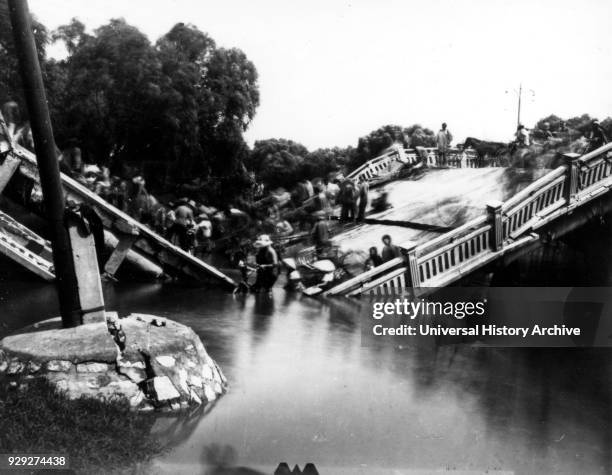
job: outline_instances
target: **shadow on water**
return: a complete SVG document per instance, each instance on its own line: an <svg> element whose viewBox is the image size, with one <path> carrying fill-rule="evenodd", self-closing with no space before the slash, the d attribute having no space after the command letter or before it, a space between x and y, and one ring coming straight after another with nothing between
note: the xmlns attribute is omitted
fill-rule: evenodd
<svg viewBox="0 0 612 475"><path fill-rule="evenodd" d="M253 296L255 303L252 318L252 325L251 327L255 336L259 337L264 336L269 328L270 321L275 309L275 305L274 296L271 294L258 294Z"/></svg>
<svg viewBox="0 0 612 475"><path fill-rule="evenodd" d="M229 445L212 444L204 447L200 456L200 464L205 467L202 471L202 475L265 475L264 472L236 465L238 457L236 449Z"/></svg>

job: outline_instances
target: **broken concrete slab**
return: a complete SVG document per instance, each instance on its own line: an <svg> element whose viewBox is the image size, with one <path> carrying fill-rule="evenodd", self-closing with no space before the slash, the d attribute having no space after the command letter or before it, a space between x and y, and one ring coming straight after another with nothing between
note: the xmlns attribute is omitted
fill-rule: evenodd
<svg viewBox="0 0 612 475"><path fill-rule="evenodd" d="M149 316L142 318L142 314L121 318L108 311L107 322L84 325L64 330L59 319L45 321L27 328L18 334L11 335L0 341L0 372L8 376L9 383L19 378L45 378L69 398L90 397L102 400L125 397L136 410L149 410L153 407L164 410L182 409L191 404L206 404L215 400L226 391L227 385L219 367L206 351L199 337L191 328L170 320ZM122 345L111 334L117 335L118 328L123 336Z"/></svg>
<svg viewBox="0 0 612 475"><path fill-rule="evenodd" d="M43 322L35 326L27 327L18 333L6 337L2 340L1 347L5 352L29 361L42 361L61 360L76 363L91 361L114 363L117 356L117 348L104 322L89 324L67 329L61 328L61 319L57 318Z"/></svg>

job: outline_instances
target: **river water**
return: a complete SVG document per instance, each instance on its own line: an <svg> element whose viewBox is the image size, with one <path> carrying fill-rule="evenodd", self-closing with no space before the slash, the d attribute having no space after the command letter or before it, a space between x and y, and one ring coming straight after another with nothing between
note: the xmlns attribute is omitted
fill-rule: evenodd
<svg viewBox="0 0 612 475"><path fill-rule="evenodd" d="M153 461L147 473L270 473L283 460L291 466L313 461L322 474L434 473L439 470L462 473L612 473L612 353L607 349L513 349L460 346L438 346L423 339L410 348L381 340L362 347L358 305L346 299L328 303L288 294L278 287L272 294L239 298L217 291L158 284L123 284L105 287L107 307L125 314L132 312L151 313L171 318L194 328L229 379L230 391L205 415L167 439L169 449ZM611 285L610 232L585 242L584 236L555 245L534 271L533 255L523 261L534 276L548 276L544 285L554 284L550 275L595 285ZM6 261L0 261L0 305L2 334L38 320L58 315L53 287L35 281ZM162 417L154 429L162 433L169 422ZM521 284L529 285L529 272L522 271Z"/></svg>

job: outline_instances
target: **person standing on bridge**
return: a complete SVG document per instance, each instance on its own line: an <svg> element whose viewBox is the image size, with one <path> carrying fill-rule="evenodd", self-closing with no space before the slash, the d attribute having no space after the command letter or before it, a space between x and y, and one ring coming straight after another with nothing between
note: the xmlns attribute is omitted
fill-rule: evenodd
<svg viewBox="0 0 612 475"><path fill-rule="evenodd" d="M356 209L357 193L353 181L349 179L345 179L341 186L338 199L341 205L341 221L353 221L356 217Z"/></svg>
<svg viewBox="0 0 612 475"><path fill-rule="evenodd" d="M603 128L597 119L593 119L591 123L591 129L587 136L589 143L587 153L601 147L609 142L605 132Z"/></svg>
<svg viewBox="0 0 612 475"><path fill-rule="evenodd" d="M357 221L363 221L365 218L365 214L366 208L368 204L369 186L367 179L363 175L359 177L358 191L358 195L359 201L358 210Z"/></svg>
<svg viewBox="0 0 612 475"><path fill-rule="evenodd" d="M526 128L521 124L517 125L517 130L515 134L515 141L517 148L525 148L529 146L529 134Z"/></svg>
<svg viewBox="0 0 612 475"><path fill-rule="evenodd" d="M365 271L370 270L382 264L383 262L382 257L378 253L378 249L374 246L369 248L369 256L364 265Z"/></svg>
<svg viewBox="0 0 612 475"><path fill-rule="evenodd" d="M519 124L516 131L514 135L516 139L511 143L509 151L512 157L518 150L528 148L529 146L529 134L527 129L521 124Z"/></svg>
<svg viewBox="0 0 612 475"><path fill-rule="evenodd" d="M390 235L386 234L382 237L383 246L384 244L381 254L382 262L387 262L397 257L401 257L401 252L399 247L393 244Z"/></svg>
<svg viewBox="0 0 612 475"><path fill-rule="evenodd" d="M436 138L438 153L439 166L446 166L447 164L448 150L450 149L450 145L453 139L452 135L448 129L446 123L442 123L441 130L437 133Z"/></svg>
<svg viewBox="0 0 612 475"><path fill-rule="evenodd" d="M314 225L311 231L312 240L315 247L316 255L320 259L327 255L331 246L329 226L327 220L327 215L322 211L315 213L315 215L317 220Z"/></svg>

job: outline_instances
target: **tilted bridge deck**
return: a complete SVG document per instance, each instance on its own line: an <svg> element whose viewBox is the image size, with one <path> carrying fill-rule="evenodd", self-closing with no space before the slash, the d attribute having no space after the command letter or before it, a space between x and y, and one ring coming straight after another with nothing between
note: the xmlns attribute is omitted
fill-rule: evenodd
<svg viewBox="0 0 612 475"><path fill-rule="evenodd" d="M490 202L482 213L451 231L435 236L429 235L420 243L399 243L404 255L352 278L326 291L324 296L395 295L411 292L416 295L423 295L435 288L449 285L477 269L539 239L538 230L608 192L612 186L612 143L584 155L565 154L566 164L550 171L517 193L503 201ZM374 159L378 163L382 160Z"/></svg>
<svg viewBox="0 0 612 475"><path fill-rule="evenodd" d="M8 257L45 280L50 281L55 279L52 260L52 253L50 243L31 231L30 229L22 225L8 215L0 211L0 254L4 255Z"/></svg>
<svg viewBox="0 0 612 475"><path fill-rule="evenodd" d="M217 269L176 246L157 234L149 228L113 206L75 180L62 173L61 178L66 198L78 204L84 203L92 207L100 217L105 228L105 239L110 237L117 249L121 251L120 259L124 258L128 253L135 252L160 265L167 274L175 276L186 276L206 283L219 284L229 287L235 287L235 282ZM7 183L16 168L15 162L23 175L38 184L39 180L38 170L35 155L16 144L12 144L12 148L5 153L4 165L0 178L8 176ZM48 280L53 278L52 269L39 254L30 258L41 262L40 266L33 268L30 261L26 264L22 258L15 260ZM17 249L17 255L0 242L0 251L12 258L24 253ZM0 233L7 239L1 240L5 243L11 240L11 236L7 236L0 218ZM12 220L12 225L19 224ZM8 218L5 214L1 218ZM115 239L114 234L120 237ZM30 235L35 236L30 230Z"/></svg>

